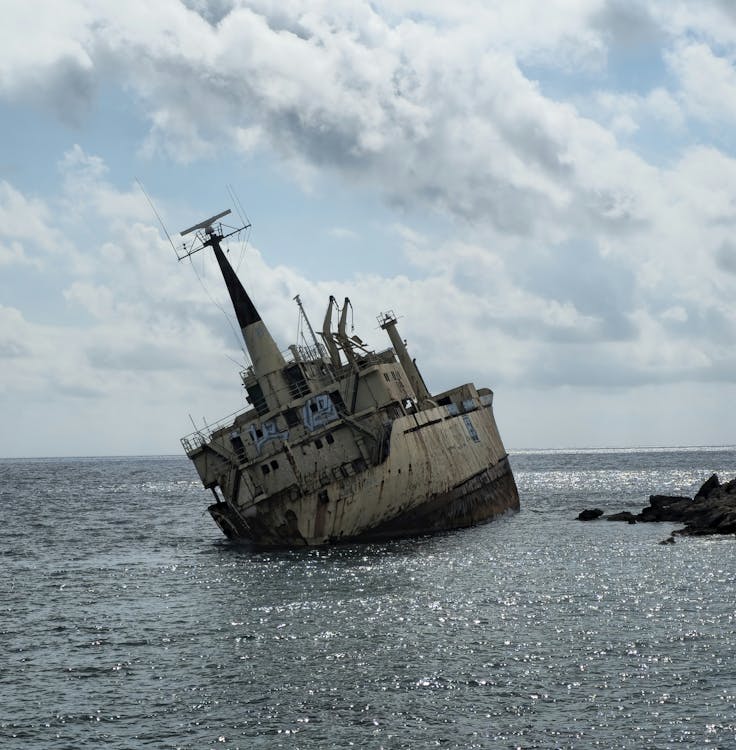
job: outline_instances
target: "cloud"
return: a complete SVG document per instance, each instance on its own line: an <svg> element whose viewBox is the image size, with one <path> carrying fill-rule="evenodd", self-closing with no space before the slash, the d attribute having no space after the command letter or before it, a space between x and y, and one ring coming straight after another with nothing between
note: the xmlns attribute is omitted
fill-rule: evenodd
<svg viewBox="0 0 736 750"><path fill-rule="evenodd" d="M736 120L736 70L734 70L733 60L717 54L705 43L680 43L667 56L668 64L679 79L681 87L681 98L690 115L705 122L717 121L732 123Z"/></svg>
<svg viewBox="0 0 736 750"><path fill-rule="evenodd" d="M191 4L191 10L174 1L155 8L135 1L124 6L80 6L62 26L63 44L57 42L46 55L55 64L65 49L77 50L78 68L109 77L136 92L152 124L144 153L160 152L183 163L213 154L223 144L249 152L261 142L298 164L341 171L352 180L385 185L389 202L428 205L468 222L481 214L506 231L533 233L542 221L557 218L570 202L577 172L586 166L574 143L588 150L612 149L606 135L567 107L545 98L520 71L516 58L544 50L552 59L579 37L585 49L599 45L587 11L562 2L535 11L550 22L528 28L529 6L512 12L472 5L453 15L436 8L422 14L426 20L390 21L391 11L364 4L338 3L315 11L310 4L293 2L286 8L267 2L241 6ZM51 67L31 66L26 56L15 53L35 75L50 77L31 89L54 86L62 98L70 92L70 110L74 109L73 85L51 80ZM472 15L479 11L483 25Z"/></svg>
<svg viewBox="0 0 736 750"><path fill-rule="evenodd" d="M44 202L36 198L25 196L4 179L0 184L0 238L22 243L21 249L12 251L14 255L21 255L28 261L27 253L22 248L27 245L33 247L35 253L51 253L63 242L63 238L59 232L50 226L51 214ZM37 256L31 259L34 262L38 260Z"/></svg>
<svg viewBox="0 0 736 750"><path fill-rule="evenodd" d="M736 274L736 245L734 242L726 240L718 249L716 255L716 261L720 269L732 274Z"/></svg>
<svg viewBox="0 0 736 750"><path fill-rule="evenodd" d="M52 110L65 121L72 124L80 123L87 112L95 90L95 64L92 58L92 29L95 19L84 3L70 3L62 10L56 3L46 1L31 4L15 3L3 9L3 23L0 32L0 95L12 100L27 101Z"/></svg>
<svg viewBox="0 0 736 750"><path fill-rule="evenodd" d="M651 5L653 14L659 24L669 36L676 40L685 41L700 40L714 47L728 47L736 43L736 26L733 22L734 14L733 4L726 0L703 0L697 3L690 0L660 0Z"/></svg>
<svg viewBox="0 0 736 750"><path fill-rule="evenodd" d="M648 44L657 39L661 33L661 29L647 6L632 0L608 0L592 13L592 21L593 25L609 43L617 46L632 47L644 44Z"/></svg>
<svg viewBox="0 0 736 750"><path fill-rule="evenodd" d="M357 187L381 197L396 221L390 239L407 264L402 274L378 270L368 261L350 277L309 282L306 267L269 264L254 247L243 258L243 277L259 279L252 295L279 342L294 338L293 295L299 292L308 310L322 312L330 293L353 298L360 336L370 338L376 312L391 306L406 317L400 324L428 378L441 388L470 377L507 386L638 386L655 383L732 381L736 376L727 348L736 337L736 265L731 239L736 218L736 162L722 134L736 114L735 34L724 3L654 2L646 5L618 0L488 3L391 2L213 1L122 3L44 4L34 33L21 41L6 30L33 24L26 6L13 7L0 46L0 96L7 102L32 102L76 123L100 91L121 96L149 126L137 156L184 165L211 159L279 162L282 172L304 187L326 175L342 190ZM65 327L30 311L6 306L0 355L12 364L4 387L12 393L53 395L55 389L87 402L112 403L139 393L165 392L168 401L222 404L243 360L227 299L211 257L176 265L137 186L119 184L102 157L77 144L60 158L57 194L41 196L0 181L0 265L57 278L57 304L83 323ZM647 47L669 66L652 85L626 85L625 55ZM324 232L359 245L362 232L331 222ZM568 95L564 88L585 79L586 85Z"/></svg>
<svg viewBox="0 0 736 750"><path fill-rule="evenodd" d="M625 136L633 135L643 127L662 129L677 132L682 130L686 119L680 105L670 92L660 86L643 95L628 93L624 94L601 91L596 95L595 103L600 112L599 117L608 124L609 128L618 135Z"/></svg>
<svg viewBox="0 0 736 750"><path fill-rule="evenodd" d="M29 258L26 254L22 244L17 241L12 241L7 244L0 243L0 267L14 265L28 265L40 269L44 266L39 258Z"/></svg>
<svg viewBox="0 0 736 750"><path fill-rule="evenodd" d="M60 192L48 201L28 198L7 182L0 184L0 216L14 217L12 224L2 226L5 232L22 234L40 258L51 262L32 261L42 274L33 285L56 290L60 299L48 301L57 308L66 306L77 311L72 325L66 320L46 320L41 299L26 310L0 306L0 357L4 358L3 389L5 398L40 404L64 397L122 403L132 399L130 419L149 397L186 401L189 395L195 402L202 387L222 389L223 384L237 378L238 365L228 361L226 354L238 359L238 349L225 340L227 325L210 310L211 304L194 275L184 276L168 245L150 225L130 220L146 205L142 196L118 190L106 181L107 169L105 163L75 147L62 157ZM64 238L62 248L46 239L40 243L29 236L34 228L44 237ZM201 368L202 361L216 361L221 369ZM90 228L102 239L89 243ZM23 257L15 240L15 260ZM51 287L48 276L55 275L57 286ZM230 392L238 401L236 387Z"/></svg>
<svg viewBox="0 0 736 750"><path fill-rule="evenodd" d="M351 240L357 238L357 233L353 230L343 227L333 227L327 230L327 232L330 236L335 238L339 240Z"/></svg>

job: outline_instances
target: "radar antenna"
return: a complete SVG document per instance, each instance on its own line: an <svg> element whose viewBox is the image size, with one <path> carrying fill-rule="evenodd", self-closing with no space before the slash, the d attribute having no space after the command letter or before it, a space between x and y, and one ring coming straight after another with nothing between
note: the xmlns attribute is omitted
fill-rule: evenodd
<svg viewBox="0 0 736 750"><path fill-rule="evenodd" d="M229 208L222 212L188 228L179 233L183 237L193 232L197 233L190 243L183 242L181 252L177 251L177 257L180 261L198 252L207 246L212 246L214 242L218 242L251 227L250 223L237 227L226 226L217 221L232 213Z"/></svg>

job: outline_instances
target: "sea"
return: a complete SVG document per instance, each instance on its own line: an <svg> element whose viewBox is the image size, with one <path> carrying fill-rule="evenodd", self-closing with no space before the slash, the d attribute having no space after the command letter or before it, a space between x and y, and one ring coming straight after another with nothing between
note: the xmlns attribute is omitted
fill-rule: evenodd
<svg viewBox="0 0 736 750"><path fill-rule="evenodd" d="M258 551L226 541L205 511L210 499L186 457L0 459L0 748L154 748L611 748L736 748L736 537L681 538L663 546L675 525L575 520L583 508L638 512L654 493L692 495L714 471L724 480L736 476L736 447L513 452L511 459L521 497L521 511L490 524L439 535L384 543L286 551Z"/></svg>

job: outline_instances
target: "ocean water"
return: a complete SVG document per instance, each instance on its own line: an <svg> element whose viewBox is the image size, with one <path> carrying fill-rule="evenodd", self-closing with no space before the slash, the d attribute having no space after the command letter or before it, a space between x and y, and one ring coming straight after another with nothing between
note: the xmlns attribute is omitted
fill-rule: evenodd
<svg viewBox="0 0 736 750"><path fill-rule="evenodd" d="M511 455L523 506L520 513L481 527L419 539L305 551L257 552L224 541L205 510L209 497L184 457L0 460L0 563L0 747L5 748L560 748L736 748L736 538L680 538L675 545L659 545L675 525L576 521L580 509L598 506L608 512L641 509L650 493L692 493L715 470L724 478L736 475L736 448L527 453Z"/></svg>

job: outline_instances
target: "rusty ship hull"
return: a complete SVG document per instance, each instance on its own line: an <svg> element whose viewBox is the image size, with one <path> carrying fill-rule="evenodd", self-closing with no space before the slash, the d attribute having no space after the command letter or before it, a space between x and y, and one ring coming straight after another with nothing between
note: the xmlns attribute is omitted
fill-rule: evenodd
<svg viewBox="0 0 736 750"><path fill-rule="evenodd" d="M385 460L349 476L344 462L336 472L315 473L312 482L299 485L295 474L285 489L268 494L247 474L247 468L223 462L220 451L210 442L189 453L206 485L214 482L223 497L208 508L226 537L268 547L319 545L351 541L372 541L425 534L477 525L519 508L519 498L510 464L498 435L490 404L484 405L466 402L467 411L459 415L448 405L394 421ZM275 451L265 458L266 463L278 462L284 451ZM290 446L291 452L301 452L302 446ZM310 447L321 437L310 436Z"/></svg>
<svg viewBox="0 0 736 750"><path fill-rule="evenodd" d="M378 317L393 346L378 353L368 349L358 337L347 335L346 324L350 301L346 298L341 308L331 296L319 339L305 315L299 297L295 297L312 338L281 352L219 245L229 234L214 222L227 211L182 233L196 232L197 244L187 254L212 247L226 284L252 364L240 374L250 407L241 413L182 438L182 445L215 500L208 506L211 515L226 537L261 547L294 547L386 539L445 531L486 522L519 509L519 498L511 467L494 419L492 390L467 383L441 393L431 393L398 332L393 311ZM335 310L339 315L337 330L332 329Z"/></svg>

